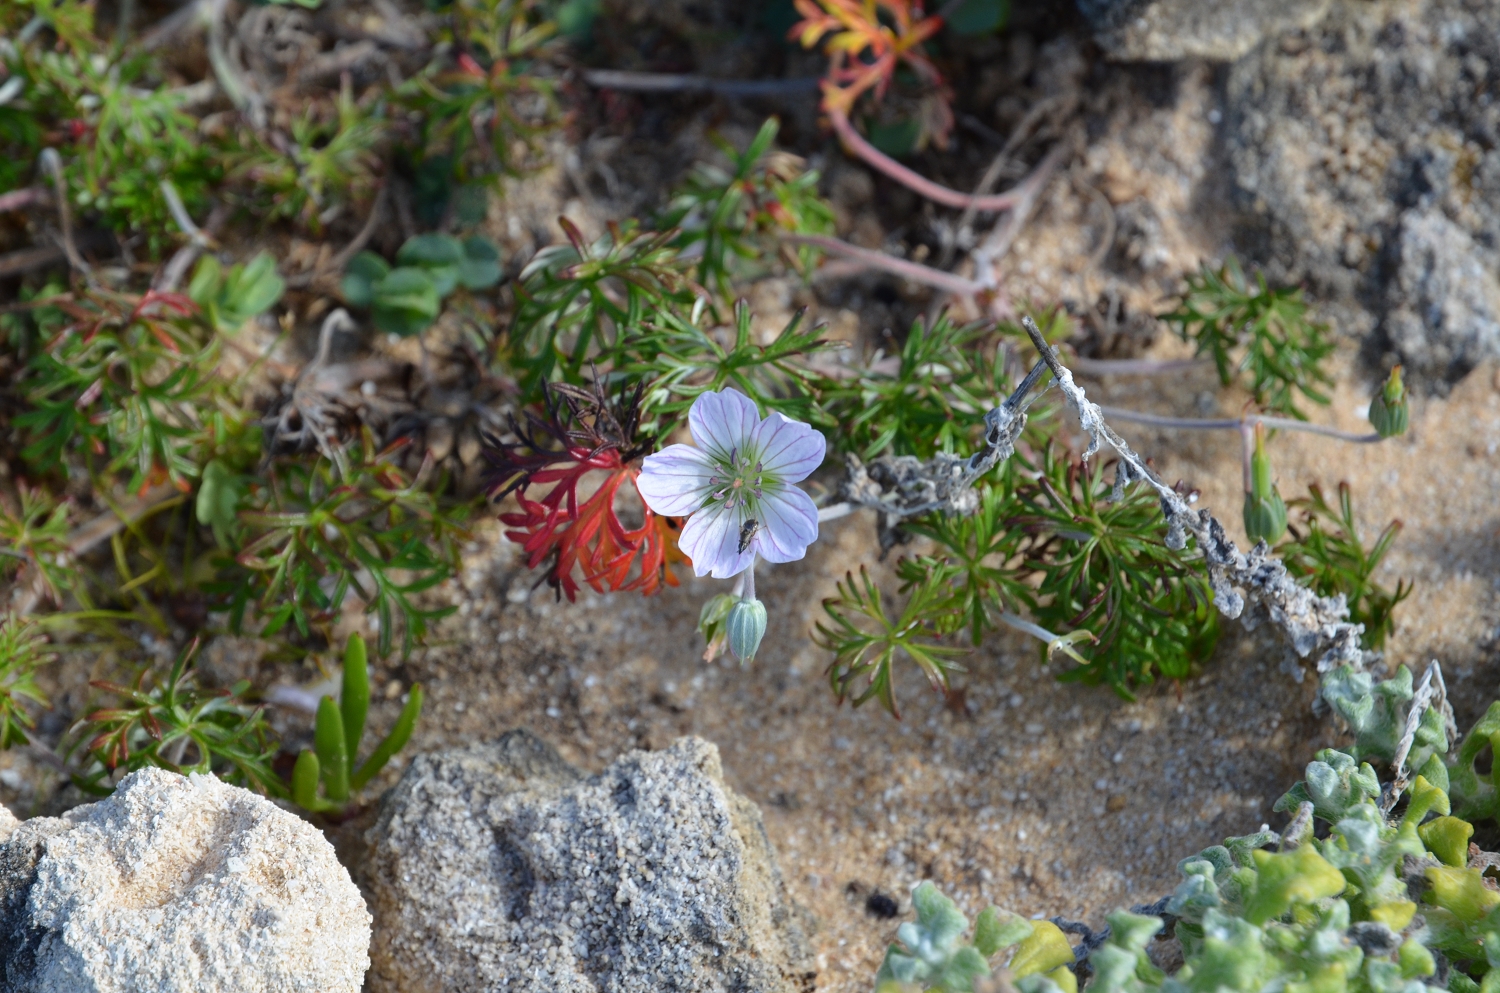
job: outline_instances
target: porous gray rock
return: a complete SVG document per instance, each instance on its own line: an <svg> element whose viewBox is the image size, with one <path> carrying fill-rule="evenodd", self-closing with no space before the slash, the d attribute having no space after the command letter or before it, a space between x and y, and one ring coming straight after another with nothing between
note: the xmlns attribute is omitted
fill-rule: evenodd
<svg viewBox="0 0 1500 993"><path fill-rule="evenodd" d="M383 802L378 821L368 834L367 885L376 919L370 986L374 993L479 993L498 990L609 993L744 991L786 993L810 988L813 976L802 917L790 904L757 808L725 785L716 747L698 738L683 738L662 752L632 752L588 778L534 736L517 730L494 742L416 758Z"/></svg>
<svg viewBox="0 0 1500 993"><path fill-rule="evenodd" d="M367 969L371 918L359 893L322 833L258 795L204 775L184 776L148 768L126 777L111 797L55 817L21 821L0 844L0 988L12 993L170 993L211 990L217 993L357 993Z"/></svg>
<svg viewBox="0 0 1500 993"><path fill-rule="evenodd" d="M1169 62L1191 59L1232 62L1243 57L1268 37L1312 27L1327 14L1331 0L1078 0L1079 8L1096 28L1096 39L1109 57L1122 61Z"/></svg>
<svg viewBox="0 0 1500 993"><path fill-rule="evenodd" d="M1398 236L1396 278L1391 285L1391 309L1387 318L1387 332L1392 345L1408 365L1431 374L1457 379L1484 359L1500 355L1500 269L1491 255L1475 244L1469 233L1437 210L1408 210L1402 217Z"/></svg>
<svg viewBox="0 0 1500 993"><path fill-rule="evenodd" d="M1492 331L1491 290L1500 249L1500 100L1492 98L1500 81L1500 5L1490 0L1404 0L1392 4L1336 0L1325 19L1303 35L1263 45L1228 71L1222 129L1236 206L1233 242L1276 282L1306 284L1341 332L1354 336L1378 335L1375 341L1406 361L1411 372L1431 377L1459 375L1478 360L1500 356L1500 339Z"/></svg>

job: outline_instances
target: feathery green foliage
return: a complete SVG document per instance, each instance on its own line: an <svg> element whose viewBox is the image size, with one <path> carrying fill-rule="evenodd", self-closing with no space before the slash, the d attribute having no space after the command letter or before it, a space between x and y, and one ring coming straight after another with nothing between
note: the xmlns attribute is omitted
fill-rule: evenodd
<svg viewBox="0 0 1500 993"><path fill-rule="evenodd" d="M862 565L858 579L851 573L838 585L838 596L823 602L830 623L817 622L814 642L835 654L828 673L831 687L839 701L849 699L856 707L873 698L894 715L898 713L892 671L898 652L916 663L936 689L947 689L949 673L961 667L951 660L962 650L935 642L938 632L933 616L950 595L939 573L934 572L910 589L908 599L901 613L893 618L882 603L882 595Z"/></svg>
<svg viewBox="0 0 1500 993"><path fill-rule="evenodd" d="M1186 341L1194 342L1198 354L1212 357L1224 385L1240 380L1266 410L1305 420L1305 415L1296 407L1298 396L1324 406L1330 401L1325 389L1333 381L1321 365L1334 349L1327 327L1308 318L1308 308L1300 288L1270 289L1262 275L1248 279L1237 260L1231 258L1217 270L1206 265L1189 279L1179 307L1161 317Z"/></svg>
<svg viewBox="0 0 1500 993"><path fill-rule="evenodd" d="M260 709L242 701L250 686L245 680L222 692L205 690L198 685L194 660L200 643L196 638L177 658L165 675L152 666L143 667L129 686L98 680L90 685L118 699L115 706L93 710L72 728L73 748L83 753L86 761L82 772L75 774L74 782L83 791L102 796L111 791L111 776L152 766L180 773L213 772L226 780L274 797L286 794L282 782L270 767L276 751L275 738Z"/></svg>
<svg viewBox="0 0 1500 993"><path fill-rule="evenodd" d="M200 139L196 118L186 109L200 95L190 87L168 87L152 58L123 51L94 35L93 5L68 0L32 6L42 30L16 34L0 50L7 76L20 82L18 94L0 109L0 160L8 160L4 169L19 174L18 163L33 163L45 140L60 156L68 196L76 210L99 215L112 229L142 231L152 254L159 253L176 227L160 187L163 178L173 183L190 212L202 207L223 174L213 145ZM15 174L11 183L0 182L0 188L9 189L21 177Z"/></svg>
<svg viewBox="0 0 1500 993"><path fill-rule="evenodd" d="M271 638L289 624L306 637L313 622L325 623L338 611L349 592L357 594L379 621L378 651L389 655L399 626L403 657L425 636L428 624L455 609L422 606L419 595L445 580L457 566L458 543L465 534L462 510L445 507L421 478L410 478L392 461L393 451L379 451L368 432L336 463L326 458L277 457L268 483L248 486L250 495L239 514L245 537L224 580L214 584L229 612L230 630L243 630L249 606L254 605L262 621L258 635Z"/></svg>
<svg viewBox="0 0 1500 993"><path fill-rule="evenodd" d="M925 458L937 451L956 452L972 449L983 435L983 416L1010 387L997 358L998 341L991 330L980 324L955 325L945 312L932 322L915 321L898 353L881 362L878 354L865 375L825 384L822 404L838 421L837 446L866 460L888 452ZM895 361L897 367L888 373L880 367Z"/></svg>
<svg viewBox="0 0 1500 993"><path fill-rule="evenodd" d="M732 296L734 284L766 272L766 264L782 253L776 234L828 235L834 231L831 207L817 194L818 172L802 172L800 159L770 150L780 127L778 120L769 118L743 153L717 136L712 140L728 163L728 169L705 163L698 166L674 196L656 226L662 230L678 230L675 246L685 259L696 257L695 278L700 285L711 288L724 299ZM801 245L786 253L802 273L809 273L819 254L811 246Z"/></svg>
<svg viewBox="0 0 1500 993"><path fill-rule="evenodd" d="M421 133L419 175L432 177L436 214L449 204L452 186L494 186L501 177L521 175L539 164L546 139L563 120L558 98L559 80L547 70L546 58L558 25L545 16L548 5L538 0L454 0L441 39L458 57L441 57L400 87L395 96L403 107L419 116Z"/></svg>
<svg viewBox="0 0 1500 993"><path fill-rule="evenodd" d="M35 727L35 720L29 711L30 706L47 707L51 704L34 679L37 670L51 658L44 650L45 642L35 622L7 613L0 617L0 750L29 743L28 732Z"/></svg>
<svg viewBox="0 0 1500 993"><path fill-rule="evenodd" d="M209 439L211 415L227 397L228 383L214 374L219 347L211 331L195 318L195 305L186 296L150 292L139 298L102 291L53 305L70 319L61 331L31 354L18 388L29 408L14 419L27 441L21 455L36 472L60 471L66 457L80 458L97 472L129 472L126 488L133 491L166 478L181 487L198 475L198 455Z"/></svg>
<svg viewBox="0 0 1500 993"><path fill-rule="evenodd" d="M1102 464L1097 460L1090 468L1060 458L1050 448L1045 451L1036 481L1021 491L1019 511L1011 523L1032 536L1025 558L1037 582L1036 621L1050 629L1089 629L1098 641L1085 651L1089 661L1062 674L1063 679L1109 684L1128 699L1132 688L1156 677L1183 680L1211 651L1218 639L1218 618L1205 572L1195 563L1192 548L1175 552L1166 546L1166 528L1155 492L1137 485L1113 494Z"/></svg>
<svg viewBox="0 0 1500 993"><path fill-rule="evenodd" d="M1400 520L1390 522L1367 549L1360 537L1348 483L1339 482L1337 507L1330 503L1319 484L1311 484L1308 497L1291 500L1289 507L1302 513L1303 532L1294 531L1293 537L1275 549L1293 575L1306 578L1312 588L1322 596L1345 595L1351 621L1365 625L1363 644L1371 650L1380 650L1394 628L1394 609L1414 589L1411 583L1399 579L1394 592L1372 579L1402 528Z"/></svg>

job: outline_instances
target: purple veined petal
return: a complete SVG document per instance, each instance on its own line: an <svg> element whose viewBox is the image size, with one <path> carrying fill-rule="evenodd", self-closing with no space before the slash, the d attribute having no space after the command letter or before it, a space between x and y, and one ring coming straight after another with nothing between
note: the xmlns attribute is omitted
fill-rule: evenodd
<svg viewBox="0 0 1500 993"><path fill-rule="evenodd" d="M739 534L746 515L744 503L730 509L715 500L693 515L687 522L679 538L679 547L692 561L695 574L700 577L710 575L714 578L730 578L740 573L753 561L754 546L749 547L742 553L738 552Z"/></svg>
<svg viewBox="0 0 1500 993"><path fill-rule="evenodd" d="M646 457L636 481L637 490L648 507L656 513L668 516L683 517L698 511L705 503L713 488L710 480L714 470L709 456L703 450L682 444L673 444L659 452Z"/></svg>
<svg viewBox="0 0 1500 993"><path fill-rule="evenodd" d="M709 451L713 456L726 459L736 449L743 453L753 440L755 431L760 422L759 412L752 400L736 390L727 389L717 392L704 392L694 401L689 412L689 425L694 440L700 447Z"/></svg>
<svg viewBox="0 0 1500 993"><path fill-rule="evenodd" d="M756 504L757 519L760 526L752 542L752 549L769 562L782 563L798 560L805 556L807 546L818 538L818 511L811 497L795 486L785 485L763 490L763 496Z"/></svg>
<svg viewBox="0 0 1500 993"><path fill-rule="evenodd" d="M764 472L786 483L800 482L821 465L826 453L826 442L823 436L808 424L790 419L778 412L772 412L758 427L754 445L756 457L761 463Z"/></svg>

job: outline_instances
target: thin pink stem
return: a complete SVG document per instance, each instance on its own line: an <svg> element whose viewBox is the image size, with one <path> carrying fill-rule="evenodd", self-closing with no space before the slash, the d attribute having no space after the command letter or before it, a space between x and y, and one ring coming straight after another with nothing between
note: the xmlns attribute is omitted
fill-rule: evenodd
<svg viewBox="0 0 1500 993"><path fill-rule="evenodd" d="M846 147L859 158L886 175L930 200L954 208L993 212L1008 210L1017 204L1018 196L1016 190L990 196L974 196L943 186L925 178L882 153L859 134L842 110L828 110L830 121Z"/></svg>
<svg viewBox="0 0 1500 993"><path fill-rule="evenodd" d="M879 252L858 247L833 237L809 235L787 235L783 240L796 244L807 244L858 262L871 268L880 269L937 289L964 296L974 296L984 292L985 288L973 280Z"/></svg>

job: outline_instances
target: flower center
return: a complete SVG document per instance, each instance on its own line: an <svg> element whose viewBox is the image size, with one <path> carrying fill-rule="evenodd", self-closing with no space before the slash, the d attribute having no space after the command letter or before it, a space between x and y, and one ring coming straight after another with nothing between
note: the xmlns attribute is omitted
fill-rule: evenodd
<svg viewBox="0 0 1500 993"><path fill-rule="evenodd" d="M742 503L749 504L762 497L763 469L761 462L740 455L736 447L726 459L716 459L714 463L715 474L708 480L711 486L716 487L710 498L717 500L723 500L726 508L732 508Z"/></svg>

